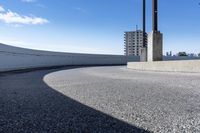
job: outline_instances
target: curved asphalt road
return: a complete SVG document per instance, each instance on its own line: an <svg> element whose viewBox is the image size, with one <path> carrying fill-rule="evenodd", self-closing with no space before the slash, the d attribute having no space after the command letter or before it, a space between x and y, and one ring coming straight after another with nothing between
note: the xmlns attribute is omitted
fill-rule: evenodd
<svg viewBox="0 0 200 133"><path fill-rule="evenodd" d="M130 70L123 67L114 67L100 67L78 68L67 68L64 70L45 70L16 74L0 75L0 132L51 132L134 132L138 133L142 132L146 133L150 132L169 133L177 132L186 133L200 133L200 74L156 72L145 72Z"/></svg>

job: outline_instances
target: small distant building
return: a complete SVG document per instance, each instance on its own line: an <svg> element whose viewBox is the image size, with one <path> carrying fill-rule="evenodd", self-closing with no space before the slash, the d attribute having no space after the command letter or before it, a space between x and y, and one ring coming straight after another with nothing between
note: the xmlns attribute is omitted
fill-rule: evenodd
<svg viewBox="0 0 200 133"><path fill-rule="evenodd" d="M124 54L127 56L133 55L134 56L140 56L141 54L141 49L143 46L143 31L139 30L135 30L137 31L133 31L125 32L124 35ZM145 43L147 46L147 33L146 35L146 39Z"/></svg>
<svg viewBox="0 0 200 133"><path fill-rule="evenodd" d="M166 52L166 56L169 56L169 52Z"/></svg>
<svg viewBox="0 0 200 133"><path fill-rule="evenodd" d="M170 56L172 56L172 51L170 51Z"/></svg>
<svg viewBox="0 0 200 133"><path fill-rule="evenodd" d="M166 56L173 56L172 53L172 51L168 52L166 52Z"/></svg>
<svg viewBox="0 0 200 133"><path fill-rule="evenodd" d="M193 53L188 54L189 57L195 57L197 56Z"/></svg>

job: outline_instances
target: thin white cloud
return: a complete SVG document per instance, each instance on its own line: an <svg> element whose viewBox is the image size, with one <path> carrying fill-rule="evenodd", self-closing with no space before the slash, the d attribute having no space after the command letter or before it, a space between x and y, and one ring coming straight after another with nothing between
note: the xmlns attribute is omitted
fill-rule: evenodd
<svg viewBox="0 0 200 133"><path fill-rule="evenodd" d="M32 3L32 2L36 2L36 0L20 0L23 2Z"/></svg>
<svg viewBox="0 0 200 133"><path fill-rule="evenodd" d="M0 4L0 12L4 12L5 10Z"/></svg>
<svg viewBox="0 0 200 133"><path fill-rule="evenodd" d="M47 8L45 5L41 4L37 4L36 6L44 9L45 8Z"/></svg>
<svg viewBox="0 0 200 133"><path fill-rule="evenodd" d="M79 7L74 7L74 9L78 11L83 13L87 13L87 10L84 9Z"/></svg>
<svg viewBox="0 0 200 133"><path fill-rule="evenodd" d="M50 22L47 19L39 17L31 16L27 16L21 15L15 12L9 11L11 10L6 11L1 5L0 8L0 21L1 21L7 24L20 25L40 25L45 24Z"/></svg>

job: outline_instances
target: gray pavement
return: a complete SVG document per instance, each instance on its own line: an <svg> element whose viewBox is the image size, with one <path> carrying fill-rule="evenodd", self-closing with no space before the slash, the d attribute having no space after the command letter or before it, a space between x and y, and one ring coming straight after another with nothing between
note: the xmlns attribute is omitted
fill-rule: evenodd
<svg viewBox="0 0 200 133"><path fill-rule="evenodd" d="M158 72L146 72L130 70L125 67L114 66L112 67L99 67L77 68L66 68L66 70L57 69L51 70L45 70L16 74L0 75L0 132L83 132L133 132L138 133L142 132L146 133L150 132L161 133L200 133L200 74L192 73L180 73Z"/></svg>

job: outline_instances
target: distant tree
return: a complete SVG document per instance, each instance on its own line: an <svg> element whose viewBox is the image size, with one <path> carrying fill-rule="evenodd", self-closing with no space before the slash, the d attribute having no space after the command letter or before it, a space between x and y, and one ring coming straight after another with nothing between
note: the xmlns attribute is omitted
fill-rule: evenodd
<svg viewBox="0 0 200 133"><path fill-rule="evenodd" d="M199 52L198 57L200 57L200 53Z"/></svg>
<svg viewBox="0 0 200 133"><path fill-rule="evenodd" d="M188 56L186 52L180 52L179 51L178 56Z"/></svg>

